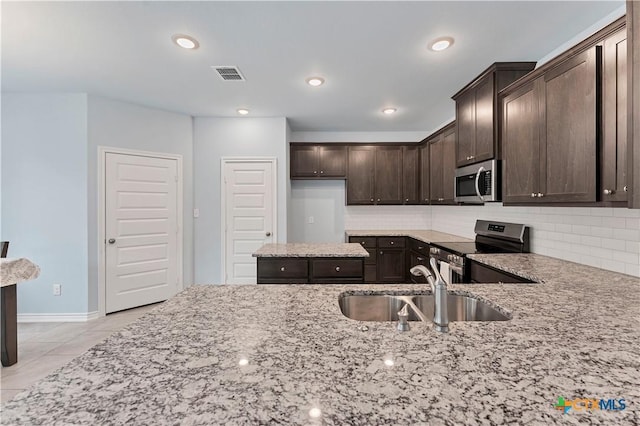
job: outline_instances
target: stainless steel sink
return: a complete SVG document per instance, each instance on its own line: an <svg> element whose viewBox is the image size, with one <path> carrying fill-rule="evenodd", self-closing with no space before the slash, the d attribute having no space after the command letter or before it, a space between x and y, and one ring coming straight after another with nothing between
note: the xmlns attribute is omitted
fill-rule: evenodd
<svg viewBox="0 0 640 426"><path fill-rule="evenodd" d="M342 314L351 319L362 321L398 321L398 311L407 303L415 305L422 315L418 315L414 309L409 309L409 321L432 320L434 315L434 298L432 294L422 295L354 295L344 294L339 296L339 304ZM473 297L464 295L448 294L448 309L449 321L506 321L512 318L506 315L492 307L483 301Z"/></svg>

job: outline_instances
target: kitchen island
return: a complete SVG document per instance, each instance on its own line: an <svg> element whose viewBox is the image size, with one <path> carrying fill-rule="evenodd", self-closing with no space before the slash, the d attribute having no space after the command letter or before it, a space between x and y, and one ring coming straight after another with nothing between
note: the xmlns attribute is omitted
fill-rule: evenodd
<svg viewBox="0 0 640 426"><path fill-rule="evenodd" d="M382 286L354 285L192 286L8 402L2 410L2 424L329 424L337 425L414 424L640 424L640 284L637 278L533 254L511 255L476 255L473 259L543 282L535 286L507 284L451 285L451 292L470 292L511 313L511 321L451 323L449 334L437 334L429 323L411 322L411 331L399 333L392 322L359 322L343 317L337 301L341 292L380 292ZM625 398L626 410L563 413L554 407L559 398ZM416 291L416 285L388 285L384 291Z"/></svg>

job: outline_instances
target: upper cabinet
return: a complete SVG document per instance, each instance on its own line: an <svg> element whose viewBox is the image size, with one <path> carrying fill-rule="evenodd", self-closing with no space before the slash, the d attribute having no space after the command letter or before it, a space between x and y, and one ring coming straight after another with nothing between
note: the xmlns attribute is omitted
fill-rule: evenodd
<svg viewBox="0 0 640 426"><path fill-rule="evenodd" d="M375 196L376 204L403 204L403 146L377 146L375 150Z"/></svg>
<svg viewBox="0 0 640 426"><path fill-rule="evenodd" d="M420 204L420 173L420 148L416 145L411 146L402 146L403 159L402 163L403 177L403 189L402 189L404 204Z"/></svg>
<svg viewBox="0 0 640 426"><path fill-rule="evenodd" d="M347 205L354 205L363 204L370 205L375 203L375 188L374 184L375 156L376 151L374 146L366 146L349 146L348 151L348 166L347 189Z"/></svg>
<svg viewBox="0 0 640 426"><path fill-rule="evenodd" d="M474 80L453 96L456 106L456 163L458 167L494 158L499 151L499 129L497 93L510 84L528 73L535 68L536 62L500 62L492 65Z"/></svg>
<svg viewBox="0 0 640 426"><path fill-rule="evenodd" d="M290 149L290 177L293 179L311 179L315 178L326 179L345 179L347 174L347 147L343 145L327 144L291 144Z"/></svg>
<svg viewBox="0 0 640 426"><path fill-rule="evenodd" d="M454 198L455 194L455 170L456 166L455 153L455 123L451 123L431 137L427 141L429 152L429 168L430 202L433 204L455 204Z"/></svg>
<svg viewBox="0 0 640 426"><path fill-rule="evenodd" d="M606 39L603 44L602 111L603 124L601 157L602 169L602 176L599 189L603 201L627 201L628 188L627 171L627 100L627 43L626 30L621 30Z"/></svg>
<svg viewBox="0 0 640 426"><path fill-rule="evenodd" d="M626 170L626 44L624 40L624 20L620 20L541 67L501 92L502 118L503 197L504 203L588 203L625 201Z"/></svg>

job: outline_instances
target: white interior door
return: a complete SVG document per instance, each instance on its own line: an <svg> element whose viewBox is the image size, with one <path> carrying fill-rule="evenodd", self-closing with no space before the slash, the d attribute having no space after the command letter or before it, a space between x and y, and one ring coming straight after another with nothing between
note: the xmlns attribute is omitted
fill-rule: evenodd
<svg viewBox="0 0 640 426"><path fill-rule="evenodd" d="M275 165L270 160L252 162L224 162L223 170L225 202L224 206L225 222L225 284L255 284L257 276L256 259L251 255L265 243L276 242L274 221L275 189L273 180L275 175Z"/></svg>
<svg viewBox="0 0 640 426"><path fill-rule="evenodd" d="M105 168L105 273L106 313L166 300L177 292L179 280L177 262L178 234L177 211L178 202L177 183L177 160L124 154L107 153Z"/></svg>

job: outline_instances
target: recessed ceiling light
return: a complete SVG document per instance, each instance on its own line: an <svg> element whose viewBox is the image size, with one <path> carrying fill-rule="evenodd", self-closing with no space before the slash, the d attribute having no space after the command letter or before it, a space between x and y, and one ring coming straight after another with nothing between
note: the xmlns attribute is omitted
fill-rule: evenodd
<svg viewBox="0 0 640 426"><path fill-rule="evenodd" d="M320 77L310 77L306 79L307 84L312 85L310 86L316 87L321 86L325 82L324 78Z"/></svg>
<svg viewBox="0 0 640 426"><path fill-rule="evenodd" d="M398 110L395 108L390 107L388 108L384 108L382 111L384 114L389 115L393 114Z"/></svg>
<svg viewBox="0 0 640 426"><path fill-rule="evenodd" d="M441 37L436 39L429 44L429 49L435 51L441 51L446 49L450 47L454 43L454 39L451 37Z"/></svg>
<svg viewBox="0 0 640 426"><path fill-rule="evenodd" d="M172 36L173 42L179 46L185 49L189 49L191 50L199 48L199 42L194 38L190 36L182 34L176 34Z"/></svg>
<svg viewBox="0 0 640 426"><path fill-rule="evenodd" d="M241 115L245 115L249 114L249 110L244 108L239 108L238 110L237 108L237 113Z"/></svg>

